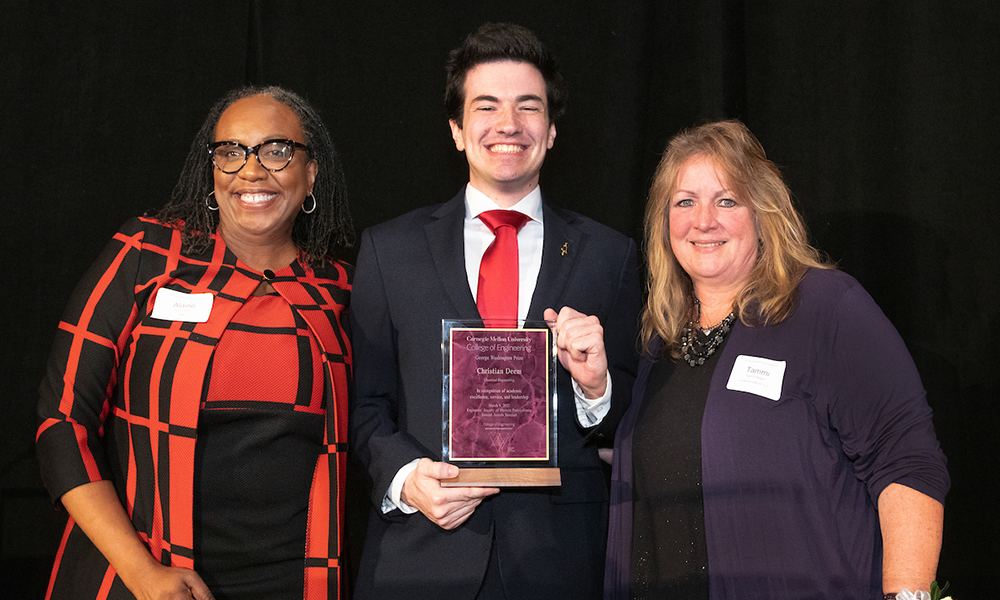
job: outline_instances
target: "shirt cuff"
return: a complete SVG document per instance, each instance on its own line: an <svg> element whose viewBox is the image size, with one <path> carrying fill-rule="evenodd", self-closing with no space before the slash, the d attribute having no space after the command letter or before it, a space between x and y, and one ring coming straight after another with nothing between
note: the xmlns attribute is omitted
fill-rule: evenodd
<svg viewBox="0 0 1000 600"><path fill-rule="evenodd" d="M412 514L418 511L402 501L400 497L403 484L408 476L415 470L420 459L416 459L401 467L394 477L386 494L383 499L381 507L383 514L387 514L393 510L398 509L405 514Z"/></svg>
<svg viewBox="0 0 1000 600"><path fill-rule="evenodd" d="M584 392L575 379L572 380L572 384L576 406L578 420L581 425L586 428L594 427L600 423L610 410L610 403L612 391L612 380L609 370L606 377L606 390L603 396L597 399L592 399L586 398Z"/></svg>

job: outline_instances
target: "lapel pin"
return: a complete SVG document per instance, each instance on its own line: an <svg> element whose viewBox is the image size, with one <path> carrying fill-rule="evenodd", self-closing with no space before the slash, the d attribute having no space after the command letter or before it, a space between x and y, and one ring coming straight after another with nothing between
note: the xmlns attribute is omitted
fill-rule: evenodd
<svg viewBox="0 0 1000 600"><path fill-rule="evenodd" d="M564 242L564 243L561 248L561 255L563 256L567 255L568 251L568 242Z"/></svg>

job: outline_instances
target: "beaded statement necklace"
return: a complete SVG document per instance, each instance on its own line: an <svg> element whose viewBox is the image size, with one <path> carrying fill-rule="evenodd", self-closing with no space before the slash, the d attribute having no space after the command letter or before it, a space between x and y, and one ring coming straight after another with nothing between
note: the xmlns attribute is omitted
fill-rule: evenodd
<svg viewBox="0 0 1000 600"><path fill-rule="evenodd" d="M701 306L699 301L695 299L697 310L694 320L688 322L682 333L681 340L681 351L683 359L693 368L704 364L709 357L713 355L724 340L730 330L735 319L735 313L731 312L718 324L709 328L700 328L700 316Z"/></svg>

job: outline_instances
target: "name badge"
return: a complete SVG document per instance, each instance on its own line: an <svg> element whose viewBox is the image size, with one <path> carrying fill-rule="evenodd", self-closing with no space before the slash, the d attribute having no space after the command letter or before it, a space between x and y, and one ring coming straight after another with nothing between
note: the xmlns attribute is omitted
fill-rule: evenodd
<svg viewBox="0 0 1000 600"><path fill-rule="evenodd" d="M157 319L188 322L202 323L208 320L213 303L214 296L210 293L187 294L166 288L162 288L157 291L151 316Z"/></svg>
<svg viewBox="0 0 1000 600"><path fill-rule="evenodd" d="M782 383L786 365L786 361L777 361L759 357L740 355L736 360L726 387L731 390L755 394L776 401L780 399Z"/></svg>

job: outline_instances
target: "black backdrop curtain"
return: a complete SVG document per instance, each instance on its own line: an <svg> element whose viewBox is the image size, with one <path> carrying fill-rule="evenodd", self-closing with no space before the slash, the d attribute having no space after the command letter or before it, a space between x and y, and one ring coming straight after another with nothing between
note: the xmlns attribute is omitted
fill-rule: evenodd
<svg viewBox="0 0 1000 600"><path fill-rule="evenodd" d="M0 301L8 333L1 349L3 426L0 441L0 589L10 598L41 597L64 517L50 510L33 459L34 405L54 327L71 288L121 221L166 202L192 138L211 104L227 90L245 83L285 85L316 103L342 153L357 231L412 208L449 199L467 179L466 164L451 142L441 102L446 52L483 21L515 21L534 29L559 58L570 86L569 105L541 178L548 195L637 239L652 171L667 139L681 128L709 118L735 117L744 120L783 169L818 246L864 284L902 333L921 371L954 482L946 509L945 539L939 574L961 598L987 597L1000 561L1000 520L994 507L1000 484L995 470L1000 322L996 193L1000 94L1000 5L993 0L909 0L802 2L797 0L575 1L564 0L413 3L376 0L364 3L267 1L165 2L7 0L0 14L0 185L4 214L0 226L7 285Z"/></svg>

